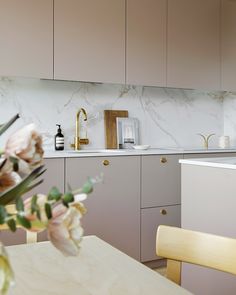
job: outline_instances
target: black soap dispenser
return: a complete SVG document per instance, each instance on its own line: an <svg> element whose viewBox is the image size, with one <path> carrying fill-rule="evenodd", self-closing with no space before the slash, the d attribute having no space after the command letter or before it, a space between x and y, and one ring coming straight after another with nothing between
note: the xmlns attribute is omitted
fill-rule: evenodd
<svg viewBox="0 0 236 295"><path fill-rule="evenodd" d="M62 134L61 125L57 124L55 125L58 126L57 134L55 136L55 150L64 150L64 135Z"/></svg>

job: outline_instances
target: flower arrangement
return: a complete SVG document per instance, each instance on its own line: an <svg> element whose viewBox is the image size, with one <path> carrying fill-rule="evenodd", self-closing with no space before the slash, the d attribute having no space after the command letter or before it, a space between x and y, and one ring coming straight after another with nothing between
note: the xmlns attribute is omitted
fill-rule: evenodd
<svg viewBox="0 0 236 295"><path fill-rule="evenodd" d="M91 193L96 180L89 178L82 188L73 190L70 187L66 193L60 192L57 187L52 187L47 195L41 194L37 194L24 200L22 196L43 182L44 181L39 179L46 170L42 164L43 158L42 137L37 131L34 125L30 124L13 134L7 141L4 150L0 151L0 228L4 225L14 232L20 227L28 231L39 232L47 229L49 239L55 247L67 256L76 256L79 252L80 244L83 233L80 220L87 211L82 202L87 198L87 194ZM0 268L3 267L5 272L5 278L0 289L0 294L6 293L12 280L12 271L6 254L1 244L0 250L2 249L1 257L4 264L1 263ZM0 126L0 137L20 116L16 115L8 122ZM8 209L10 204L15 204L14 212Z"/></svg>

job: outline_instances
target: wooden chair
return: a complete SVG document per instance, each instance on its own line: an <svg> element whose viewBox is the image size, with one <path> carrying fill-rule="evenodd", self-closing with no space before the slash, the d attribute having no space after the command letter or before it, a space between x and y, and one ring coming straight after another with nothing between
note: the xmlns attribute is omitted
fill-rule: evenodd
<svg viewBox="0 0 236 295"><path fill-rule="evenodd" d="M156 251L157 255L162 257L167 258L167 278L180 285L181 281L181 266L182 262L185 262L202 266L230 273L236 275L236 239L228 238L215 235L209 234L172 227L162 225L157 229L156 246Z"/></svg>
<svg viewBox="0 0 236 295"><path fill-rule="evenodd" d="M27 245L29 243L36 243L37 241L37 233L28 231L26 231L26 241ZM13 205L7 205L6 207L8 212L10 213L14 213L15 211L15 205L11 204ZM5 223L4 225L0 225L0 231L5 230L9 230L8 226ZM21 226L16 226L19 228L21 228Z"/></svg>

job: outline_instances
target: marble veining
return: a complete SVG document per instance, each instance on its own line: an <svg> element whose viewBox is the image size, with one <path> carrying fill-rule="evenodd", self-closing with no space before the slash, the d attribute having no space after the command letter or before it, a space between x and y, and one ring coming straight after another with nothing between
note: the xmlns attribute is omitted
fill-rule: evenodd
<svg viewBox="0 0 236 295"><path fill-rule="evenodd" d="M229 136L230 136L231 140L231 144L234 145L236 144L236 115L235 117L236 111L236 92L227 92L226 94L225 92L224 103L224 113L223 111L224 117L224 133Z"/></svg>
<svg viewBox="0 0 236 295"><path fill-rule="evenodd" d="M75 124L75 114L79 108L84 107L88 113L88 122L86 126L82 126L82 135L87 131L90 142L89 148L105 148L104 122L103 110L112 109L129 110L129 117L135 117L139 119L141 144L148 144L154 147L200 147L202 143L197 133L213 133L217 135L211 142L211 146L217 146L217 137L224 134L224 111L224 96L222 99L222 92L205 92L201 91L166 88L133 86L126 86L122 85L56 81L29 79L20 79L0 78L0 122L4 122L18 111L22 117L9 132L27 123L34 122L43 134L45 148L50 149L54 147L54 136L56 132L56 123L61 124L65 137L66 149L73 140ZM0 143L0 147L3 143L4 137ZM228 96L226 99L228 105ZM236 120L234 127L236 129Z"/></svg>

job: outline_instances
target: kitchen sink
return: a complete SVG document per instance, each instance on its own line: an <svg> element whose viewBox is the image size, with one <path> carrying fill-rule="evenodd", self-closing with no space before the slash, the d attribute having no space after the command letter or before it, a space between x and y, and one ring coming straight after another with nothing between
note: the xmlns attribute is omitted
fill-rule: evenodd
<svg viewBox="0 0 236 295"><path fill-rule="evenodd" d="M87 154L94 153L125 153L126 151L127 150L111 149L89 149L87 150L70 150L65 152L70 153L77 153L81 154L83 153Z"/></svg>

